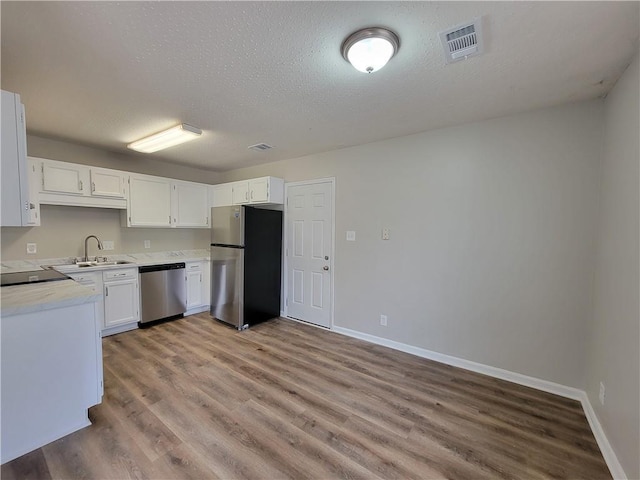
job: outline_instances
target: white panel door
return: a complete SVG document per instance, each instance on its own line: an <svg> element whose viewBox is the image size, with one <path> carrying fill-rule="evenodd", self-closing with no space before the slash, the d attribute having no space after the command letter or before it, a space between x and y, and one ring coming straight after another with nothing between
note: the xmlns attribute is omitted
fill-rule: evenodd
<svg viewBox="0 0 640 480"><path fill-rule="evenodd" d="M287 271L287 315L291 317L326 327L331 327L331 301L333 242L333 186L332 182L323 182L289 186L287 190L286 231L287 247L286 251Z"/></svg>

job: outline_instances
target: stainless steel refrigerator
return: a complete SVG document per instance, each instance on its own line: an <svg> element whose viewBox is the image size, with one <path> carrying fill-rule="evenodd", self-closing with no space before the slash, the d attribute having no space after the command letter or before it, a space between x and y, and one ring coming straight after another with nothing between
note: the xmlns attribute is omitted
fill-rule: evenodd
<svg viewBox="0 0 640 480"><path fill-rule="evenodd" d="M211 315L215 318L231 325L240 330L280 315L282 244L282 212L246 206L212 207L211 280Z"/></svg>

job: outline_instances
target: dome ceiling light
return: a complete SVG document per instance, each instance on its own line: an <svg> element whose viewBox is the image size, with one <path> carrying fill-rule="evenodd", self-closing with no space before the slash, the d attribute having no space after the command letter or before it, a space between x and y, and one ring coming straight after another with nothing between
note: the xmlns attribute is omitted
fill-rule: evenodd
<svg viewBox="0 0 640 480"><path fill-rule="evenodd" d="M399 48L399 40L396 34L389 30L378 27L373 27L360 30L350 35L342 44L341 51L344 58L349 62L358 70L365 73L372 73L384 67L389 60L396 54Z"/></svg>

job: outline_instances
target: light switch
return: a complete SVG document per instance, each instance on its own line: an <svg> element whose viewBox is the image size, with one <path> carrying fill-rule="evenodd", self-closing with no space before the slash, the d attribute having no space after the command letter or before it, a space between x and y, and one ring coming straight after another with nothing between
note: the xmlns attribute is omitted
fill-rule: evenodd
<svg viewBox="0 0 640 480"><path fill-rule="evenodd" d="M102 242L104 251L105 250L114 250L114 241L106 240Z"/></svg>
<svg viewBox="0 0 640 480"><path fill-rule="evenodd" d="M144 248L148 249L149 247L150 249L151 244L150 240L144 240Z"/></svg>
<svg viewBox="0 0 640 480"><path fill-rule="evenodd" d="M347 231L346 234L346 240L349 241L355 241L356 239L356 232L354 231Z"/></svg>
<svg viewBox="0 0 640 480"><path fill-rule="evenodd" d="M390 236L390 232L388 228L383 228L382 231L382 240L389 240Z"/></svg>
<svg viewBox="0 0 640 480"><path fill-rule="evenodd" d="M27 254L36 254L37 252L37 244L35 243L27 243L26 246L26 250Z"/></svg>

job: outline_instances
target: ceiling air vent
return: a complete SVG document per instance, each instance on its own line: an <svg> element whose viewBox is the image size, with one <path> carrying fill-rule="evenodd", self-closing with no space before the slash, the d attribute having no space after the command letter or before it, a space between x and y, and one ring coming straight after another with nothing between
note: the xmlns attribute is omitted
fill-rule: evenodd
<svg viewBox="0 0 640 480"><path fill-rule="evenodd" d="M273 148L273 147L265 143L260 143L248 147L249 149L260 152L263 151L269 150L269 149Z"/></svg>
<svg viewBox="0 0 640 480"><path fill-rule="evenodd" d="M451 63L466 59L466 58L477 55L483 52L482 27L481 18L477 18L471 22L459 25L448 30L439 33L444 50L446 62Z"/></svg>

